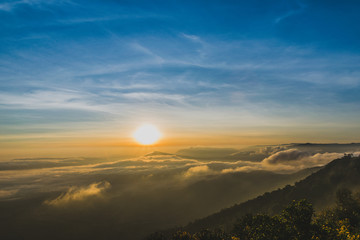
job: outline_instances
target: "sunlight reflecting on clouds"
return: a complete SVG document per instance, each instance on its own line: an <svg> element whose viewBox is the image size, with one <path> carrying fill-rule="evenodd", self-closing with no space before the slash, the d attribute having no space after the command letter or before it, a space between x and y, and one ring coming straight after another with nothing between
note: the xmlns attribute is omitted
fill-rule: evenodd
<svg viewBox="0 0 360 240"><path fill-rule="evenodd" d="M67 192L62 194L58 197L56 199L50 200L45 201L45 204L56 206L59 206L67 204L73 202L79 202L84 200L90 197L99 196L112 185L109 182L105 181L104 182L100 182L91 184L89 186L81 187L70 187Z"/></svg>

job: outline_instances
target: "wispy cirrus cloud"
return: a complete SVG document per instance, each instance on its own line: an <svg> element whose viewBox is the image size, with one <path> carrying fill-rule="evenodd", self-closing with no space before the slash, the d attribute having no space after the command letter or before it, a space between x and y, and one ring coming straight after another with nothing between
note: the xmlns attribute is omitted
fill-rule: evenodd
<svg viewBox="0 0 360 240"><path fill-rule="evenodd" d="M306 8L306 5L300 1L294 1L294 3L296 6L296 8L294 9L289 10L284 14L276 18L274 22L277 24L286 19L294 15L302 13Z"/></svg>
<svg viewBox="0 0 360 240"><path fill-rule="evenodd" d="M201 38L199 36L195 35L188 34L182 33L179 35L189 40L196 42L201 42Z"/></svg>
<svg viewBox="0 0 360 240"><path fill-rule="evenodd" d="M144 92L134 92L130 93L125 93L121 95L122 97L130 99L139 100L150 100L155 101L168 100L173 101L179 103L184 103L185 99L186 101L186 96L178 94L171 94Z"/></svg>
<svg viewBox="0 0 360 240"><path fill-rule="evenodd" d="M129 45L134 49L134 50L152 58L153 62L160 64L164 63L166 61L161 56L155 53L154 52L154 51L136 42L133 43Z"/></svg>
<svg viewBox="0 0 360 240"><path fill-rule="evenodd" d="M1 104L21 108L28 108L32 109L41 108L45 108L49 109L54 108L89 108L89 105L82 104L82 100L84 100L85 96L89 96L89 93L82 93L70 90L66 91L60 90L56 91L52 90L38 90L27 93L22 93L18 94L14 93L7 93L5 92L1 94L0 101Z"/></svg>
<svg viewBox="0 0 360 240"><path fill-rule="evenodd" d="M11 1L7 0L0 4L0 10L7 11L11 11L22 5L26 5L34 7L41 7L45 5L52 5L69 4L73 2L70 0L59 0L61 1L53 0L15 0Z"/></svg>

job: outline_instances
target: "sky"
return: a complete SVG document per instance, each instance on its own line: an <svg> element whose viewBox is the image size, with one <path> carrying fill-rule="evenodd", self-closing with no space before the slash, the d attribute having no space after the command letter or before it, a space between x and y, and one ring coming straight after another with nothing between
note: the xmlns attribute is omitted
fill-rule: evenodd
<svg viewBox="0 0 360 240"><path fill-rule="evenodd" d="M155 148L169 150L190 146L237 146L299 142L359 142L360 126L360 41L360 3L356 1L276 1L131 1L15 0L17 1L0 1L0 158L35 156L102 156L144 152ZM132 134L142 123L151 123L159 128L164 137L153 147L140 147L132 138Z"/></svg>

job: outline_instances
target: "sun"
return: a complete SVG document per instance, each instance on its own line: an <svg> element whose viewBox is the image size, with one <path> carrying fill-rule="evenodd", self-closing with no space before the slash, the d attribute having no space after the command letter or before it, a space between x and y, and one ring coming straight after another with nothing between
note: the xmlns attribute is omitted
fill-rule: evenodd
<svg viewBox="0 0 360 240"><path fill-rule="evenodd" d="M149 145L153 144L159 140L162 135L161 133L154 125L150 124L144 124L137 128L133 134L134 139L139 143L143 145Z"/></svg>

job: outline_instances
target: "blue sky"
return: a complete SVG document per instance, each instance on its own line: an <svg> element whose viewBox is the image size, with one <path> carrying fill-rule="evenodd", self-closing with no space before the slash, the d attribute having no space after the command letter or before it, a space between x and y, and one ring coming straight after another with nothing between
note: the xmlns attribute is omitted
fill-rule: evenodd
<svg viewBox="0 0 360 240"><path fill-rule="evenodd" d="M190 138L191 134L228 137L243 144L250 138L257 138L260 144L272 139L279 141L355 141L359 139L360 81L360 3L356 1L182 1L83 1L20 0L0 2L0 127L2 142L26 139L60 138L98 136L127 137L136 126L143 122L151 122L159 126L170 136Z"/></svg>

